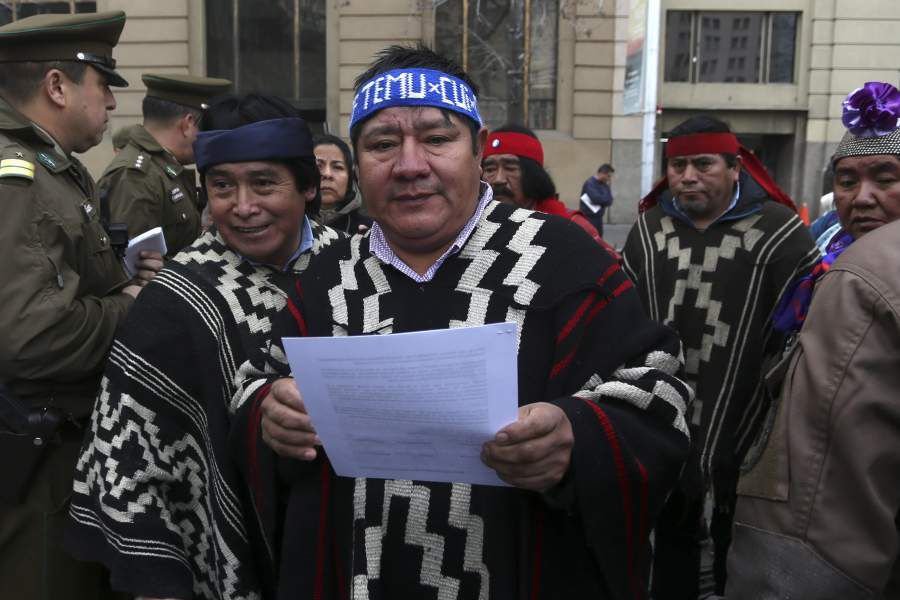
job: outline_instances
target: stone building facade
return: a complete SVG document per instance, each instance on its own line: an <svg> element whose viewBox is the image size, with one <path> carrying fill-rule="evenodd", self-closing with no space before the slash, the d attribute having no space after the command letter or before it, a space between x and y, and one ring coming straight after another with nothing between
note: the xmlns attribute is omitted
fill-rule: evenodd
<svg viewBox="0 0 900 600"><path fill-rule="evenodd" d="M147 71L205 74L236 79L239 91L265 91L291 97L319 127L346 136L354 79L378 50L388 45L423 42L465 59L489 97L485 103L494 119L526 120L537 129L545 148L546 162L565 203L575 207L582 182L603 162L615 165L613 222L632 223L639 195L641 118L622 112L630 6L637 0L109 0L83 1L1 0L0 22L35 5L53 5L46 10L125 10L129 17L116 56L131 87L115 92L118 104L106 136L119 127L139 121L143 92L140 74ZM848 91L874 79L898 83L900 68L900 3L896 0L662 0L657 131L660 137L687 116L706 111L726 120L770 167L780 184L815 213L825 165L842 134L839 103ZM84 155L89 168L98 175L113 154L107 142Z"/></svg>

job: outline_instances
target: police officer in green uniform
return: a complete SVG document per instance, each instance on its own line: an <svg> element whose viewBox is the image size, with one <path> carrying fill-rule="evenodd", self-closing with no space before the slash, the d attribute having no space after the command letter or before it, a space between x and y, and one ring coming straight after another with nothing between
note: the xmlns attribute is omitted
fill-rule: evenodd
<svg viewBox="0 0 900 600"><path fill-rule="evenodd" d="M193 76L146 73L141 77L148 90L142 104L143 125L129 130L128 142L108 166L98 183L101 194L109 198L113 221L127 223L129 238L161 225L165 236L168 254L173 255L193 242L201 232L201 214L204 207L199 203L194 171L182 166L194 162L192 145L198 131L202 111L212 97L225 92L232 85L229 80Z"/></svg>
<svg viewBox="0 0 900 600"><path fill-rule="evenodd" d="M4 403L0 416L17 416L9 407L18 405L25 420L16 427L10 422L0 422L0 478L0 597L21 600L79 599L108 597L108 577L98 565L75 561L62 550L59 544L66 522L75 461L116 329L142 287L128 278L101 222L101 210L91 176L72 154L84 152L100 142L115 101L109 87L128 85L116 71L112 54L125 22L124 12L69 15L37 15L0 27L0 268L0 380L3 397L18 404ZM161 268L163 258L158 255L141 260L139 276L146 282ZM7 483L13 477L26 482L15 490Z"/></svg>
<svg viewBox="0 0 900 600"><path fill-rule="evenodd" d="M132 133L141 128L141 125L137 124L130 125L121 127L114 131L112 137L112 142L114 153L120 152L129 143Z"/></svg>

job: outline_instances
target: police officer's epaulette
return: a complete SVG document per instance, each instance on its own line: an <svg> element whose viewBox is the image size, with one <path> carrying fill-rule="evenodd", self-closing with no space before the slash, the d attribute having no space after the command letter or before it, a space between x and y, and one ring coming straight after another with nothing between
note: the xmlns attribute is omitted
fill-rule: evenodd
<svg viewBox="0 0 900 600"><path fill-rule="evenodd" d="M11 144L0 149L0 183L8 183L29 184L34 180L35 174L35 155L33 151L16 144Z"/></svg>
<svg viewBox="0 0 900 600"><path fill-rule="evenodd" d="M131 160L128 161L127 168L133 170L137 170L145 173L148 166L151 161L151 157L145 152L138 152L132 157L126 157Z"/></svg>
<svg viewBox="0 0 900 600"><path fill-rule="evenodd" d="M146 152L132 144L128 144L116 155L105 171L104 175L113 171L121 169L135 170L146 173L152 157Z"/></svg>

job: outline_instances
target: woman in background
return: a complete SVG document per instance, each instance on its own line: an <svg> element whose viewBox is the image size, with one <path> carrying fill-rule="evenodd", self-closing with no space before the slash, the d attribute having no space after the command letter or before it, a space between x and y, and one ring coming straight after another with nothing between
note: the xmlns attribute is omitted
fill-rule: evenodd
<svg viewBox="0 0 900 600"><path fill-rule="evenodd" d="M362 200L357 191L355 171L351 151L347 144L340 137L325 134L316 138L314 151L321 178L321 206L319 219L321 223L335 229L351 234L367 232L373 221L363 213Z"/></svg>

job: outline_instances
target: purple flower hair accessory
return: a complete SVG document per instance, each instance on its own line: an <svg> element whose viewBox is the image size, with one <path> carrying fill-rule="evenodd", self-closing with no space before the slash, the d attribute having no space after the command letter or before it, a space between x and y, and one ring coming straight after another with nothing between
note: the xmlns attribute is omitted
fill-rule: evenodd
<svg viewBox="0 0 900 600"><path fill-rule="evenodd" d="M900 117L900 91L891 84L880 82L868 82L862 87L850 93L843 102L843 112L842 121L845 127L854 135L861 137L883 136L897 130Z"/></svg>

